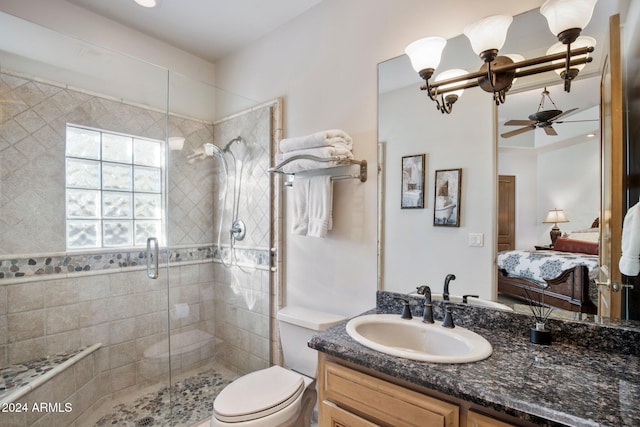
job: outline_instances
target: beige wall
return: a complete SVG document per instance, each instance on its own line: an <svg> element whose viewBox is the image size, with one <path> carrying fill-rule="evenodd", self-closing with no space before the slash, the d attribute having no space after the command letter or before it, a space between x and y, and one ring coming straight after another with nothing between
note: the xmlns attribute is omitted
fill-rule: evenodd
<svg viewBox="0 0 640 427"><path fill-rule="evenodd" d="M376 250L377 238L376 134L377 124L377 63L402 54L405 46L415 39L432 35L453 36L461 33L467 23L493 13L516 14L539 6L543 1L504 2L496 0L481 2L472 1L428 2L417 0L325 0L314 8L250 46L216 63L216 85L224 89L257 100L284 96L285 136L298 136L329 128L341 128L354 136L354 155L370 162L369 179L365 185L354 182L335 184L334 215L335 230L324 240L287 235L286 262L287 302L353 315L374 306L377 264ZM434 248L451 241L452 234L457 242L450 250L466 253L458 259L456 265L481 286L491 282L491 265L479 271L467 266L478 254L467 247L467 232L484 232L486 237L492 233L493 209L490 203L479 203L475 209L462 211L466 218L474 217L473 229L447 230L424 244ZM457 154L468 147L492 147L492 134L479 134L476 138L446 147L451 141L446 138L431 138L425 134L424 152L437 150L443 160L435 165L470 166L466 160L457 160ZM487 169L479 177L487 198L491 200L495 162L490 150L485 150L473 161ZM445 119L433 108L428 114L442 130L474 125L474 112L466 116L458 114ZM418 284L399 277L395 289L408 291ZM492 105L488 102L480 117L488 117ZM482 252L486 259L493 248L485 247ZM425 261L439 262L424 256Z"/></svg>

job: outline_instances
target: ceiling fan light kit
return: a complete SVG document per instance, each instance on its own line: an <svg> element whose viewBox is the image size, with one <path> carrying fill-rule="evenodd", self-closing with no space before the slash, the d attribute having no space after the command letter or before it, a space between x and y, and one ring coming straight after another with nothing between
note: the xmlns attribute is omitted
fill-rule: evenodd
<svg viewBox="0 0 640 427"><path fill-rule="evenodd" d="M576 78L581 68L593 59L588 55L594 50L595 40L591 38L581 38L580 33L591 19L597 0L548 0L541 6L540 11L546 18L552 33L558 37L560 49L549 50L546 55L528 60L498 55L506 40L507 32L513 18L506 15L495 15L487 17L465 27L464 33L469 39L473 50L485 62L478 72L461 74L444 79L430 80L439 64L446 40L440 37L430 37L418 40L410 44L405 50L411 61L413 68L425 82L421 87L436 104L437 109L443 113L451 113L453 103L461 96L462 90L478 86L485 91L493 94L493 98L497 105L504 103L508 92L516 78L557 70L564 81L565 91L569 92L572 80ZM579 42L572 46L579 39L584 39ZM455 97L448 95L455 92Z"/></svg>

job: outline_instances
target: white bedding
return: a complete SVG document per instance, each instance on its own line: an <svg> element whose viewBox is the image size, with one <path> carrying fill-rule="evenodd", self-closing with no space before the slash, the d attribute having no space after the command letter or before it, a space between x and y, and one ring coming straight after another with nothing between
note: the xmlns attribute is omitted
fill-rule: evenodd
<svg viewBox="0 0 640 427"><path fill-rule="evenodd" d="M599 257L595 255L578 254L548 250L532 251L506 251L498 253L497 264L499 268L503 269L511 276L519 277L533 281L546 287L547 285L545 279L550 280L559 277L563 271L573 268L580 265L584 265L588 268L589 274L589 278L593 280L597 277L599 266Z"/></svg>

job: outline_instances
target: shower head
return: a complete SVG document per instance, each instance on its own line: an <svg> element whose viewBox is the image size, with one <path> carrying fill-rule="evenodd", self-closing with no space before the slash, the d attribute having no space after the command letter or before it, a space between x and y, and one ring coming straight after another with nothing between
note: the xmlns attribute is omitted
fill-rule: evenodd
<svg viewBox="0 0 640 427"><path fill-rule="evenodd" d="M224 155L225 150L220 149L220 148L212 143L205 143L204 146L204 151L206 156L213 157L223 157Z"/></svg>
<svg viewBox="0 0 640 427"><path fill-rule="evenodd" d="M221 151L225 152L225 153L229 151L232 144L235 143L240 143L242 142L242 138L239 136L237 136L237 137L230 140Z"/></svg>
<svg viewBox="0 0 640 427"><path fill-rule="evenodd" d="M196 160L200 160L204 159L208 157L215 157L219 158L224 159L224 153L230 152L230 148L233 143L238 143L242 142L242 138L239 136L229 141L223 149L212 143L205 143L200 147L194 150L191 155L187 156L187 160L191 163Z"/></svg>

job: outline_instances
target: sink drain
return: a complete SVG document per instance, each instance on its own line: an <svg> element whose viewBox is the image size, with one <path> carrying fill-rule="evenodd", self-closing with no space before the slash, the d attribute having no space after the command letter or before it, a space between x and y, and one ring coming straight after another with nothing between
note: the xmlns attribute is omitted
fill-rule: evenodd
<svg viewBox="0 0 640 427"><path fill-rule="evenodd" d="M145 417L137 421L136 426L141 427L149 426L153 425L154 422L154 418L150 416L146 417Z"/></svg>

